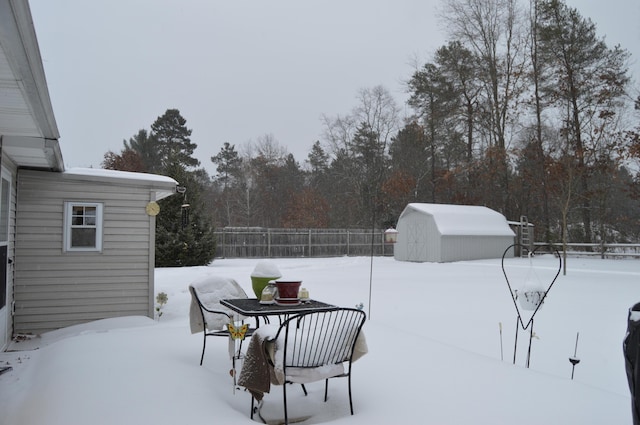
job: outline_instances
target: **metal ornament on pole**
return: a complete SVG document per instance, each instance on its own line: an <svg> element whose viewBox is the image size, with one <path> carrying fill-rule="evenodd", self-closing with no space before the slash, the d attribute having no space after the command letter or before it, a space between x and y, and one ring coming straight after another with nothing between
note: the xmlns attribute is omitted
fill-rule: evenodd
<svg viewBox="0 0 640 425"><path fill-rule="evenodd" d="M574 353L573 357L569 357L569 360L572 365L572 369L571 378L573 381L575 367L580 361L580 360L577 356L577 349L579 336L579 332L577 332Z"/></svg>
<svg viewBox="0 0 640 425"><path fill-rule="evenodd" d="M183 194L183 202L181 206L181 226L183 230L189 225L189 213L190 205L187 201L186 188L187 187L179 186L176 189L177 192Z"/></svg>
<svg viewBox="0 0 640 425"><path fill-rule="evenodd" d="M515 243L508 247L504 252L502 258L502 269L517 315L516 331L514 345L513 365L516 361L516 357L518 340L518 335L519 325L525 331L529 328L529 343L527 352L526 367L530 366L531 349L532 339L534 334L533 329L534 318L546 298L548 293L551 289L560 274L562 267L562 259L559 252L552 245L541 245L530 251L528 247L521 244ZM559 262L557 271L551 283L542 294L540 298L536 300L537 304L527 323L525 324L517 301L518 295L517 291L514 291L509 281L504 262L507 252L518 247L525 252L524 250L529 251L528 257L531 260L537 250L543 247L548 247L555 255Z"/></svg>

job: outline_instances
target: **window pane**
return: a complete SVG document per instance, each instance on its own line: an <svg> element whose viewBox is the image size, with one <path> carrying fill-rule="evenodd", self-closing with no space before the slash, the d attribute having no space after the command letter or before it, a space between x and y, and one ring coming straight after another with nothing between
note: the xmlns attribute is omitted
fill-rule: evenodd
<svg viewBox="0 0 640 425"><path fill-rule="evenodd" d="M92 228L75 228L71 230L71 247L95 247L96 235L96 229Z"/></svg>
<svg viewBox="0 0 640 425"><path fill-rule="evenodd" d="M102 247L102 214L103 206L101 203L69 202L65 202L65 208L66 228L64 233L65 237L64 245L65 250L74 251L100 251Z"/></svg>

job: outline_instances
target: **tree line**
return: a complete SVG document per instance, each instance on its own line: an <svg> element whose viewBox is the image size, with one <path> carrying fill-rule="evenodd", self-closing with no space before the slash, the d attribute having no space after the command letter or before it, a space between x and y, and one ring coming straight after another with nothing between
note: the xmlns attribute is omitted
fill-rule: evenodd
<svg viewBox="0 0 640 425"><path fill-rule="evenodd" d="M443 0L439 13L446 24L449 42L438 49L427 63L418 65L406 81L411 116L400 117L400 106L382 85L357 91L354 108L347 115L323 116L323 138L314 143L302 165L270 134L239 148L228 142L210 159L216 166L216 174L210 177L193 154L197 145L190 140L191 131L177 109L169 109L152 124L150 131L143 129L126 141L120 153L106 152L103 163L104 168L157 173L172 176L185 189L183 194L162 201L157 230L158 265L188 265L208 263L215 250L215 226L313 228L392 227L408 202L419 202L485 205L516 221L523 215L535 226L535 241L612 242L637 242L640 235L640 189L638 167L640 156L640 97L632 86L628 67L629 53L619 46L608 46L596 32L596 24L559 0L530 0L527 5L518 0Z"/></svg>

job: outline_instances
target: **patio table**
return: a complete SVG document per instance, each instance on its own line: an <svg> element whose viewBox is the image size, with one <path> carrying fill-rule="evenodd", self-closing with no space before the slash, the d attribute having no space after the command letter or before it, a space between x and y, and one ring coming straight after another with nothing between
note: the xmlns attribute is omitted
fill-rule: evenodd
<svg viewBox="0 0 640 425"><path fill-rule="evenodd" d="M241 315L249 317L263 317L268 324L268 316L285 316L316 311L329 310L337 306L311 299L303 301L299 304L284 305L282 304L261 304L257 298L240 298L238 299L221 299L220 304L228 308Z"/></svg>

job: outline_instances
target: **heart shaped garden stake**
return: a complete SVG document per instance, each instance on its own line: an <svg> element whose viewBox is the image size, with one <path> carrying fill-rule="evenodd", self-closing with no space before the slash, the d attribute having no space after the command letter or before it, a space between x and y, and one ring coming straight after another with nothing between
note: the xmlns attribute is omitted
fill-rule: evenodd
<svg viewBox="0 0 640 425"><path fill-rule="evenodd" d="M532 338L534 334L533 329L534 317L543 305L548 293L558 277L562 267L562 260L558 251L550 245L539 245L535 249L531 250L526 246L517 243L508 247L504 252L502 258L502 270L510 292L517 314L517 319L513 361L515 365L518 340L518 332L520 326L524 330L529 330L529 343L527 354L526 366L528 369L530 362ZM508 278L504 263L506 255L517 246L520 247L520 252L528 252L529 262L529 268L524 279L524 283L520 290L513 288ZM533 258L536 252L542 247L547 247L554 253L559 262L557 271L553 277L550 284L546 286L541 282L537 274L533 265ZM533 312L528 315L529 319L525 325L523 318L522 310Z"/></svg>

